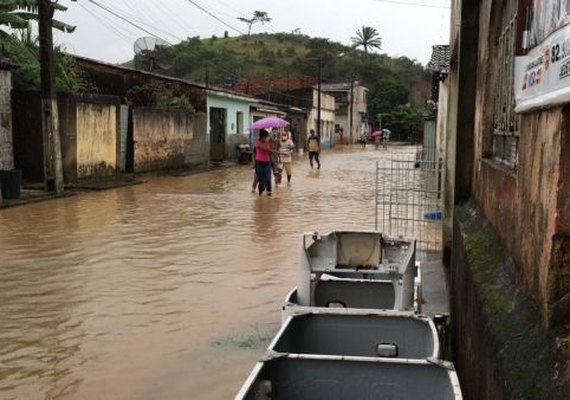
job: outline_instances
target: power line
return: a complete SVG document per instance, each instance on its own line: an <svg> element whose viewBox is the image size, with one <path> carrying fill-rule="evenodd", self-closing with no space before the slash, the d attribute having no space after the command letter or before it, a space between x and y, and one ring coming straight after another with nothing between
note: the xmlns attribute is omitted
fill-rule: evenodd
<svg viewBox="0 0 570 400"><path fill-rule="evenodd" d="M106 26L109 30L114 31L116 35L127 43L132 44L133 39L130 38L126 33L122 31L117 27L107 21L102 17L93 11L88 8L83 2L76 3L95 19L99 21L102 25Z"/></svg>
<svg viewBox="0 0 570 400"><path fill-rule="evenodd" d="M245 33L234 27L230 25L209 11L192 0L185 0L190 3L218 21L233 30L243 35L245 35Z"/></svg>
<svg viewBox="0 0 570 400"><path fill-rule="evenodd" d="M183 41L184 39L180 37L162 29L152 25L140 19L135 18L124 11L114 8L106 4L105 5L109 10L114 12L120 15L124 18L129 19L141 25L149 28L166 35L174 39L179 41Z"/></svg>
<svg viewBox="0 0 570 400"><path fill-rule="evenodd" d="M133 26L159 39L166 40L140 26L131 21L126 17L108 7L104 6L100 4L94 0L86 0L98 7ZM203 59L206 63L212 66L216 69L224 73L234 76L239 79L240 78L235 72L227 70L212 61L207 59ZM289 97L296 98L304 100L310 100L307 98L285 94L286 93L275 91L271 91L274 93L280 93L284 95ZM199 53L189 48L184 49L193 53L199 56ZM190 2L194 4L191 0L185 0ZM172 37L174 35L168 34Z"/></svg>
<svg viewBox="0 0 570 400"><path fill-rule="evenodd" d="M232 6L230 5L229 5L221 0L214 0L217 2L234 11L240 16L245 18L245 15L241 14L243 13Z"/></svg>
<svg viewBox="0 0 570 400"><path fill-rule="evenodd" d="M172 5L170 2L164 2L161 6L167 9L174 18L174 21L179 21L178 26L182 28L184 32L185 31L188 30L193 32L196 36L201 34L193 27L189 24L188 23L187 19L183 18L182 18L181 14L169 7ZM185 35L188 36L190 35Z"/></svg>
<svg viewBox="0 0 570 400"><path fill-rule="evenodd" d="M375 0L373 1L393 4L400 5L413 6L422 7L435 8L444 9L448 9L451 7L447 6L440 6L438 5L417 3L404 1L392 0Z"/></svg>
<svg viewBox="0 0 570 400"><path fill-rule="evenodd" d="M156 38L157 38L167 41L165 42L169 42L162 38L161 38L152 32L122 16L119 14L100 4L94 0L86 0L93 4L97 6L110 13L116 17L126 22L136 28Z"/></svg>
<svg viewBox="0 0 570 400"><path fill-rule="evenodd" d="M151 35L156 38L161 39L166 41L166 40L138 25L131 21L126 17L114 11L107 7L100 4L94 0L86 0L99 7L105 11L109 13L135 27ZM203 60L212 65L220 71L235 76L236 74L230 71L225 70L225 69L209 60ZM185 49L192 52L196 55L200 55L191 49Z"/></svg>

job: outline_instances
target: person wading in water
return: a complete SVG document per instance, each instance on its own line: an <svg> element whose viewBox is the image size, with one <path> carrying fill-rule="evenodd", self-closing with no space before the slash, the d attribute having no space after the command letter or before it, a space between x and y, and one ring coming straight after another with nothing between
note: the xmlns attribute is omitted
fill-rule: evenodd
<svg viewBox="0 0 570 400"><path fill-rule="evenodd" d="M265 189L270 197L272 193L271 176L271 155L273 151L271 143L268 138L268 132L262 129L259 133L259 138L256 142L255 147L255 168L258 181L258 192L260 197Z"/></svg>
<svg viewBox="0 0 570 400"><path fill-rule="evenodd" d="M319 160L320 146L320 139L315 133L314 129L311 129L309 138L307 140L307 146L309 153L309 160L311 168L313 168L313 158L317 164L317 169L320 169L321 165Z"/></svg>

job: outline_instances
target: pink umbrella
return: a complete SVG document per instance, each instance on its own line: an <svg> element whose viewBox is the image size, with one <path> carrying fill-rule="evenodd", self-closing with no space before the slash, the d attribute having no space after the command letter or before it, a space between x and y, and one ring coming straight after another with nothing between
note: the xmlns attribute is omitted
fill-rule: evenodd
<svg viewBox="0 0 570 400"><path fill-rule="evenodd" d="M275 117L267 117L259 120L255 122L250 126L250 130L255 130L275 128L281 128L289 125L289 122L281 118Z"/></svg>
<svg viewBox="0 0 570 400"><path fill-rule="evenodd" d="M371 136L373 137L382 136L382 131L378 130L373 132L372 132Z"/></svg>

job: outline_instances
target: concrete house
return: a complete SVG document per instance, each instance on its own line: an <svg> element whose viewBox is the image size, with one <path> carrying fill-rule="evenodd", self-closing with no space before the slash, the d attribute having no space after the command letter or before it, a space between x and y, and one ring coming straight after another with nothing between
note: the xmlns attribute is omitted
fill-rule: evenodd
<svg viewBox="0 0 570 400"><path fill-rule="evenodd" d="M432 73L432 91L431 96L427 103L427 107L430 114L424 125L423 149L422 160L433 162L437 160L443 160L445 156L449 87L450 50L449 45L434 45L432 48L432 55L427 67Z"/></svg>
<svg viewBox="0 0 570 400"><path fill-rule="evenodd" d="M318 134L319 130L319 110L320 112L320 125L321 147L324 148L333 148L335 145L335 136L336 114L335 97L332 95L322 91L319 92L316 86L309 92L305 92L305 95L312 95L313 101L308 118L309 131L313 128ZM319 108L319 94L320 96L320 111Z"/></svg>
<svg viewBox="0 0 570 400"><path fill-rule="evenodd" d="M342 130L343 134L343 143L348 144L355 143L359 138L362 132L367 132L368 128L367 113L367 103L368 89L357 82L347 83L323 84L320 89L326 93L335 97L335 131L339 137L338 132Z"/></svg>
<svg viewBox="0 0 570 400"><path fill-rule="evenodd" d="M209 159L208 138L206 131L206 91L204 87L181 80L135 70L81 57L74 57L77 63L101 94L81 96L59 93L58 98L64 179L68 182L112 177L124 173L134 173L178 168L207 163ZM43 181L43 147L42 143L39 94L34 92L13 92L14 149L16 166L22 170L25 178L34 181ZM191 105L191 110L174 109L155 107L148 100L155 91L160 91L174 97L184 95Z"/></svg>
<svg viewBox="0 0 570 400"><path fill-rule="evenodd" d="M81 57L75 57L76 61L103 95L119 96L121 105L117 113L119 126L117 142L124 155L119 155L118 160L119 170L129 172L143 172L161 169L181 168L193 165L207 163L209 159L209 147L206 118L207 106L205 86L184 80L118 66ZM170 97L183 96L187 98L192 110L175 109L154 106L149 100L150 94L160 92Z"/></svg>
<svg viewBox="0 0 570 400"><path fill-rule="evenodd" d="M210 161L235 160L237 153L237 145L240 144L248 143L249 126L251 125L251 114L250 110L255 101L253 98L213 89L209 89L207 93L207 103L208 115L207 120L210 149Z"/></svg>
<svg viewBox="0 0 570 400"><path fill-rule="evenodd" d="M450 65L448 79L449 97L447 113L447 158L444 239L449 262L455 362L465 399L570 399L570 161L570 53L564 51L570 38L570 2L554 0L453 0L451 12Z"/></svg>
<svg viewBox="0 0 570 400"><path fill-rule="evenodd" d="M299 143L304 142L311 129L318 131L318 88L315 77L307 77L292 76L264 80L250 81L246 83L236 85L234 89L274 103L287 106L287 114L291 120L292 128L296 130ZM321 143L324 148L334 147L335 107L335 101L334 96L321 91L321 107L320 111L321 119Z"/></svg>

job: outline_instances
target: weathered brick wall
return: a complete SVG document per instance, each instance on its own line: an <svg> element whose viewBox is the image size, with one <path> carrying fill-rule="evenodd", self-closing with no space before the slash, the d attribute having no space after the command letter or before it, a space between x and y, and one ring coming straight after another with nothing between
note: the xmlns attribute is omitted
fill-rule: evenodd
<svg viewBox="0 0 570 400"><path fill-rule="evenodd" d="M471 180L463 194L471 197L472 204L454 209L452 260L450 269L455 360L466 399L570 399L570 367L568 362L570 323L570 104L522 114L519 124L518 158L516 167L507 166L493 159L492 148L494 93L501 82L497 82L497 44L501 29L501 13L505 11L505 0L481 0L477 5L477 70L469 74L475 85L465 85L452 94L465 97L474 96L475 104L472 129L456 133L470 139L458 141L456 163L466 175L457 174L455 183L460 186ZM469 64L467 70L471 72L473 64Z"/></svg>
<svg viewBox="0 0 570 400"><path fill-rule="evenodd" d="M481 2L479 16L479 33L475 116L473 186L473 196L508 253L516 262L521 281L529 294L539 303L545 326L556 327L567 325L570 321L570 300L565 299L564 288L570 288L570 267L555 259L555 244L553 240L556 236L570 234L559 221L560 210L565 207L563 203L570 193L565 184L561 171L568 167L570 158L561 156L567 145L562 142L569 130L565 123L568 113L562 106L521 115L519 127L518 163L516 168L508 167L493 160L491 152L494 94L497 86L495 69L497 64L491 61L496 58L496 38L500 29L502 2L495 0L485 0ZM457 162L461 164L460 151ZM561 191L567 194L561 196Z"/></svg>
<svg viewBox="0 0 570 400"><path fill-rule="evenodd" d="M8 70L0 70L0 170L9 170L14 168L13 142L12 135L12 124L11 101L11 72Z"/></svg>
<svg viewBox="0 0 570 400"><path fill-rule="evenodd" d="M563 308L554 309L553 305L561 300L562 293L553 294L553 285L563 281L566 286L570 283L568 274L564 275L561 265L553 266L553 237L561 233L557 226L559 188L562 183L560 169L570 160L561 158L561 123L563 116L561 108L556 108L521 116L518 167L514 169L498 163L488 158L478 157L474 182L474 197L483 210L487 219L497 234L501 242L520 267L519 272L528 291L541 305L545 325L551 325L556 320L567 324L570 320L570 302ZM478 130L475 136L482 142L487 130ZM555 315L554 312L562 312L566 321Z"/></svg>
<svg viewBox="0 0 570 400"><path fill-rule="evenodd" d="M465 400L496 400L509 399L526 400L549 399L570 399L570 377L566 375L568 370L568 349L543 326L539 308L526 292L519 290L519 278L515 272L517 269L482 215L473 203L455 209L452 257L453 263L450 271L452 327L454 361L460 380Z"/></svg>
<svg viewBox="0 0 570 400"><path fill-rule="evenodd" d="M208 159L208 149L205 129L206 125L205 114L190 114L182 111L164 110L145 108L134 108L133 114L134 160L134 172L142 172L154 170L182 168L194 164L206 163Z"/></svg>

